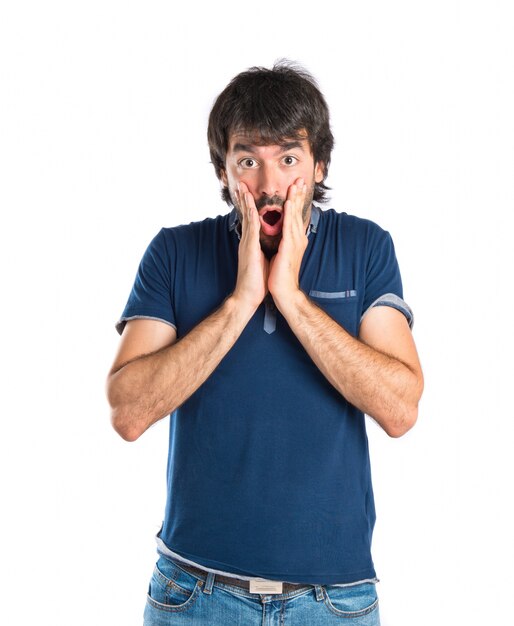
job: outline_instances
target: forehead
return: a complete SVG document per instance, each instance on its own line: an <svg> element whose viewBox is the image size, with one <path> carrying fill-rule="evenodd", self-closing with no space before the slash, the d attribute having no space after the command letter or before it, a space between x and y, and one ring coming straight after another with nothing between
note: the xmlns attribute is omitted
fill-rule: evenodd
<svg viewBox="0 0 514 626"><path fill-rule="evenodd" d="M267 147L281 151L295 149L299 149L309 153L311 152L307 133L300 131L296 136L279 138L275 137L264 137L253 132L243 131L234 131L229 135L228 148L227 152L230 153L245 151L255 152L259 148Z"/></svg>

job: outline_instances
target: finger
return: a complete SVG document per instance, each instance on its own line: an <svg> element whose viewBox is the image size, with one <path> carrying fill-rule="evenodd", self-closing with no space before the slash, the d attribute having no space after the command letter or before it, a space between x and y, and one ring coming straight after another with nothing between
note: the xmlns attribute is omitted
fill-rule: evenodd
<svg viewBox="0 0 514 626"><path fill-rule="evenodd" d="M251 209L256 210L255 203L252 194L250 193L246 184L241 181L238 185L239 191L239 196L244 204L241 208L241 213L246 213L247 218Z"/></svg>
<svg viewBox="0 0 514 626"><path fill-rule="evenodd" d="M247 211L248 219L252 226L251 233L258 241L260 232L260 221L253 197L250 193L247 193Z"/></svg>
<svg viewBox="0 0 514 626"><path fill-rule="evenodd" d="M247 185L241 182L241 190L245 198L245 203L247 212L249 216L253 216L257 211L255 203L253 196L249 191Z"/></svg>
<svg viewBox="0 0 514 626"><path fill-rule="evenodd" d="M295 181L295 182L297 189L301 190L303 187L305 182L302 176Z"/></svg>
<svg viewBox="0 0 514 626"><path fill-rule="evenodd" d="M298 178L290 188L288 195L288 199L284 208L284 231L290 233L295 239L302 238L306 233L306 224L304 221L304 215L303 211L307 194L307 185L302 178Z"/></svg>
<svg viewBox="0 0 514 626"><path fill-rule="evenodd" d="M249 191L247 186L243 182L242 187L245 203L245 210L248 224L252 226L252 232L256 227L258 231L260 229L260 225L258 213L253 196Z"/></svg>
<svg viewBox="0 0 514 626"><path fill-rule="evenodd" d="M301 213L305 196L305 183L304 179L300 177L301 178L296 179L291 188L292 196L291 198L294 202L295 206L295 210L297 210Z"/></svg>
<svg viewBox="0 0 514 626"><path fill-rule="evenodd" d="M242 220L243 232L244 232L246 225L248 217L248 211L246 195L247 191L247 186L243 183L238 183L237 190L237 194Z"/></svg>
<svg viewBox="0 0 514 626"><path fill-rule="evenodd" d="M297 200L298 194L298 182L303 179L298 179L289 187L284 207L284 213L283 232L292 232L298 220L298 204ZM301 209L300 214L301 216Z"/></svg>
<svg viewBox="0 0 514 626"><path fill-rule="evenodd" d="M302 179L302 183L298 190L297 197L299 216L299 224L301 228L303 233L305 233L306 225L304 222L304 218L303 211L307 194L307 185Z"/></svg>
<svg viewBox="0 0 514 626"><path fill-rule="evenodd" d="M294 210L295 220L295 224L298 228L301 233L305 232L304 216L303 211L305 204L306 197L307 193L307 185L303 178L299 178L295 183L297 188L294 200L295 204Z"/></svg>
<svg viewBox="0 0 514 626"><path fill-rule="evenodd" d="M240 203L240 208L243 220L242 225L242 236L247 235L251 238L259 238L260 226L259 218L254 199L246 184L242 182L238 183Z"/></svg>
<svg viewBox="0 0 514 626"><path fill-rule="evenodd" d="M299 178L296 183L296 198L295 196L296 203L296 207L298 211L300 218L302 217L302 212L305 196L305 182L303 178Z"/></svg>

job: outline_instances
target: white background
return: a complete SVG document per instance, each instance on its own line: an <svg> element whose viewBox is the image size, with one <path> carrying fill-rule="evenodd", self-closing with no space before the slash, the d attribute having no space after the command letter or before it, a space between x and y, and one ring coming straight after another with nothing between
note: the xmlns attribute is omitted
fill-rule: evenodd
<svg viewBox="0 0 514 626"><path fill-rule="evenodd" d="M0 623L48 626L139 626L154 558L154 535L160 525L164 509L167 419L130 445L111 430L103 383L119 340L113 326L124 307L141 254L160 228L226 212L209 159L205 135L207 116L215 96L237 72L284 56L304 64L317 78L331 108L336 145L328 182L333 189L330 206L374 220L392 233L402 270L405 297L417 314L414 332L427 378L417 427L400 440L391 440L371 423L369 431L378 516L374 544L383 626L512 624L513 491L512 328L512 271L511 216L514 206L514 71L513 18L508 1L346 2L171 3L146 1L3 2L0 11L0 172L2 303L2 431L0 453L2 483Z"/></svg>

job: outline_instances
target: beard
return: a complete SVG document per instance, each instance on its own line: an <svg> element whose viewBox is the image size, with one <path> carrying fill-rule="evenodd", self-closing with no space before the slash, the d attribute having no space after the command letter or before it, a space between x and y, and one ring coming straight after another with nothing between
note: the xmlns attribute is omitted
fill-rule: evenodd
<svg viewBox="0 0 514 626"><path fill-rule="evenodd" d="M267 259L270 259L277 253L282 236L282 232L274 236L265 235L261 229L260 236L260 242L261 248ZM255 203L257 211L266 206L278 206L282 211L285 203L285 199L278 195L269 196L265 195L258 199ZM302 220L305 225L309 214L313 199L315 184L313 180L310 187L307 191L304 205L302 208ZM241 229L242 221L242 213L235 196L229 188L230 197L238 215L239 223L239 229Z"/></svg>

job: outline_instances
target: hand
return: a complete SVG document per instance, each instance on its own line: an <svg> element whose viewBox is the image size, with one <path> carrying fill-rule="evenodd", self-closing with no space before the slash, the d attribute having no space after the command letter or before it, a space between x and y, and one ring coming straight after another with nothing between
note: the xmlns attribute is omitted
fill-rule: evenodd
<svg viewBox="0 0 514 626"><path fill-rule="evenodd" d="M299 274L303 256L307 247L308 240L302 214L307 191L307 186L302 178L298 178L289 188L286 201L283 209L284 215L283 219L282 238L276 255L271 259L269 272L268 285L269 290L273 297L276 304L280 309L280 301L286 302L293 294L299 291Z"/></svg>
<svg viewBox="0 0 514 626"><path fill-rule="evenodd" d="M247 304L255 310L262 302L268 291L267 284L269 269L269 264L262 251L260 243L260 221L253 197L244 182L240 182L236 195L242 218L242 230L238 255L238 270L236 286L233 295L237 299L244 304Z"/></svg>

